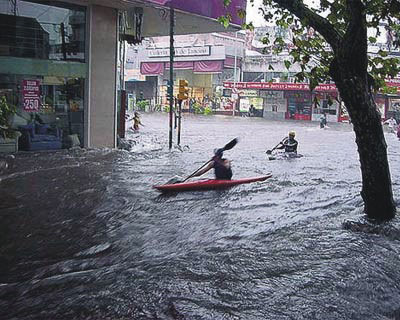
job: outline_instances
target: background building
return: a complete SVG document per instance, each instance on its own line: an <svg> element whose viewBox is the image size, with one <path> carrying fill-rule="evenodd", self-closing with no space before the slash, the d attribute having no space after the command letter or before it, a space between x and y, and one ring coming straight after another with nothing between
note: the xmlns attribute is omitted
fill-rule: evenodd
<svg viewBox="0 0 400 320"><path fill-rule="evenodd" d="M232 113L233 104L222 96L223 82L227 80L233 81L235 77L238 82L241 78L242 66L245 52L245 34L240 32L232 33L225 32L207 34L183 35L175 37L174 95L177 96L179 79L188 80L190 89L188 101L184 101L183 108L191 111L195 105L207 106L216 112L222 113L227 112ZM128 51L127 59L132 62L127 64L127 88L137 99L142 92L144 99L151 99L151 104L161 106L167 105L166 81L169 80L169 37L154 37L146 40L142 45ZM139 79L136 70L140 68L140 75L146 79ZM132 79L130 74L136 74L136 78ZM146 81L143 85L140 80Z"/></svg>

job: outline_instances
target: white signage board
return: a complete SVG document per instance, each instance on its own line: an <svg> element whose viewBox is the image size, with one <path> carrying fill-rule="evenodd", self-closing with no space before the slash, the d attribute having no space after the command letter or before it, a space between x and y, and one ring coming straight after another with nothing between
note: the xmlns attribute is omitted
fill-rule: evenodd
<svg viewBox="0 0 400 320"><path fill-rule="evenodd" d="M242 97L258 97L258 90L244 90L242 89L238 91L239 95Z"/></svg>
<svg viewBox="0 0 400 320"><path fill-rule="evenodd" d="M200 47L191 47L179 48L175 48L175 55L176 57L181 56L202 56L206 55L207 56L211 54L211 47L209 46L202 46ZM147 49L149 58L153 58L166 57L170 55L170 51L169 48L165 48L161 49Z"/></svg>

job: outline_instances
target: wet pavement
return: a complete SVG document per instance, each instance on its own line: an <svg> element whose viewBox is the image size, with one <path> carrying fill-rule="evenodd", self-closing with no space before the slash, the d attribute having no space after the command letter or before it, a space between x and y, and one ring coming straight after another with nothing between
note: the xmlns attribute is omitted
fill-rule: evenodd
<svg viewBox="0 0 400 320"><path fill-rule="evenodd" d="M0 319L364 319L400 319L400 226L398 218L378 228L363 222L359 161L351 125L328 123L329 129L319 129L319 123L270 121L264 119L215 116L184 116L181 148L168 149L168 119L166 114L143 114L141 132L126 134L131 150L83 149L17 154L14 165L0 176ZM175 175L186 177L210 158L214 148L222 147L236 136L240 142L224 155L232 161L234 178L252 177L272 173L273 177L263 182L239 186L226 190L163 195L152 189L152 185L165 182ZM276 145L291 128L295 130L302 158L269 161L265 151ZM394 134L386 133L395 201L399 206L400 143Z"/></svg>

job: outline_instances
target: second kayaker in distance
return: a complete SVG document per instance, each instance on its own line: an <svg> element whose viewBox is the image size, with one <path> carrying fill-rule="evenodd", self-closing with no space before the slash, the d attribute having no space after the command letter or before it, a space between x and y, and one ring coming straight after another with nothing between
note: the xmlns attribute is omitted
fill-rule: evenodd
<svg viewBox="0 0 400 320"><path fill-rule="evenodd" d="M278 147L275 148L278 149L284 149L285 152L290 153L297 153L298 142L295 139L295 132L293 131L289 131L288 136L284 141L282 141Z"/></svg>
<svg viewBox="0 0 400 320"><path fill-rule="evenodd" d="M223 150L222 148L220 149L216 149L214 152L214 156L208 165L202 169L197 172L193 177L197 177L202 175L207 172L211 169L214 168L215 179L222 180L231 180L233 173L232 174L231 164L229 160L225 158L221 158L223 157Z"/></svg>

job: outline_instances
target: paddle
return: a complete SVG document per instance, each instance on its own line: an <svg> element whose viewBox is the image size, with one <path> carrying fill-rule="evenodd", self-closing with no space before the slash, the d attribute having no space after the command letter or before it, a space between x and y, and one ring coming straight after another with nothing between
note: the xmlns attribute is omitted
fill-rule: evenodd
<svg viewBox="0 0 400 320"><path fill-rule="evenodd" d="M270 150L267 150L266 152L267 154L271 154L272 152L273 151L283 143L287 138L286 136L284 139L280 141L277 145Z"/></svg>
<svg viewBox="0 0 400 320"><path fill-rule="evenodd" d="M232 149L237 143L238 142L238 138L235 138L228 143L222 148L217 151L221 152L225 152L224 151ZM182 181L177 181L181 183L186 181L194 176L197 172L210 163L213 159L213 158L204 163L200 168L199 168Z"/></svg>

